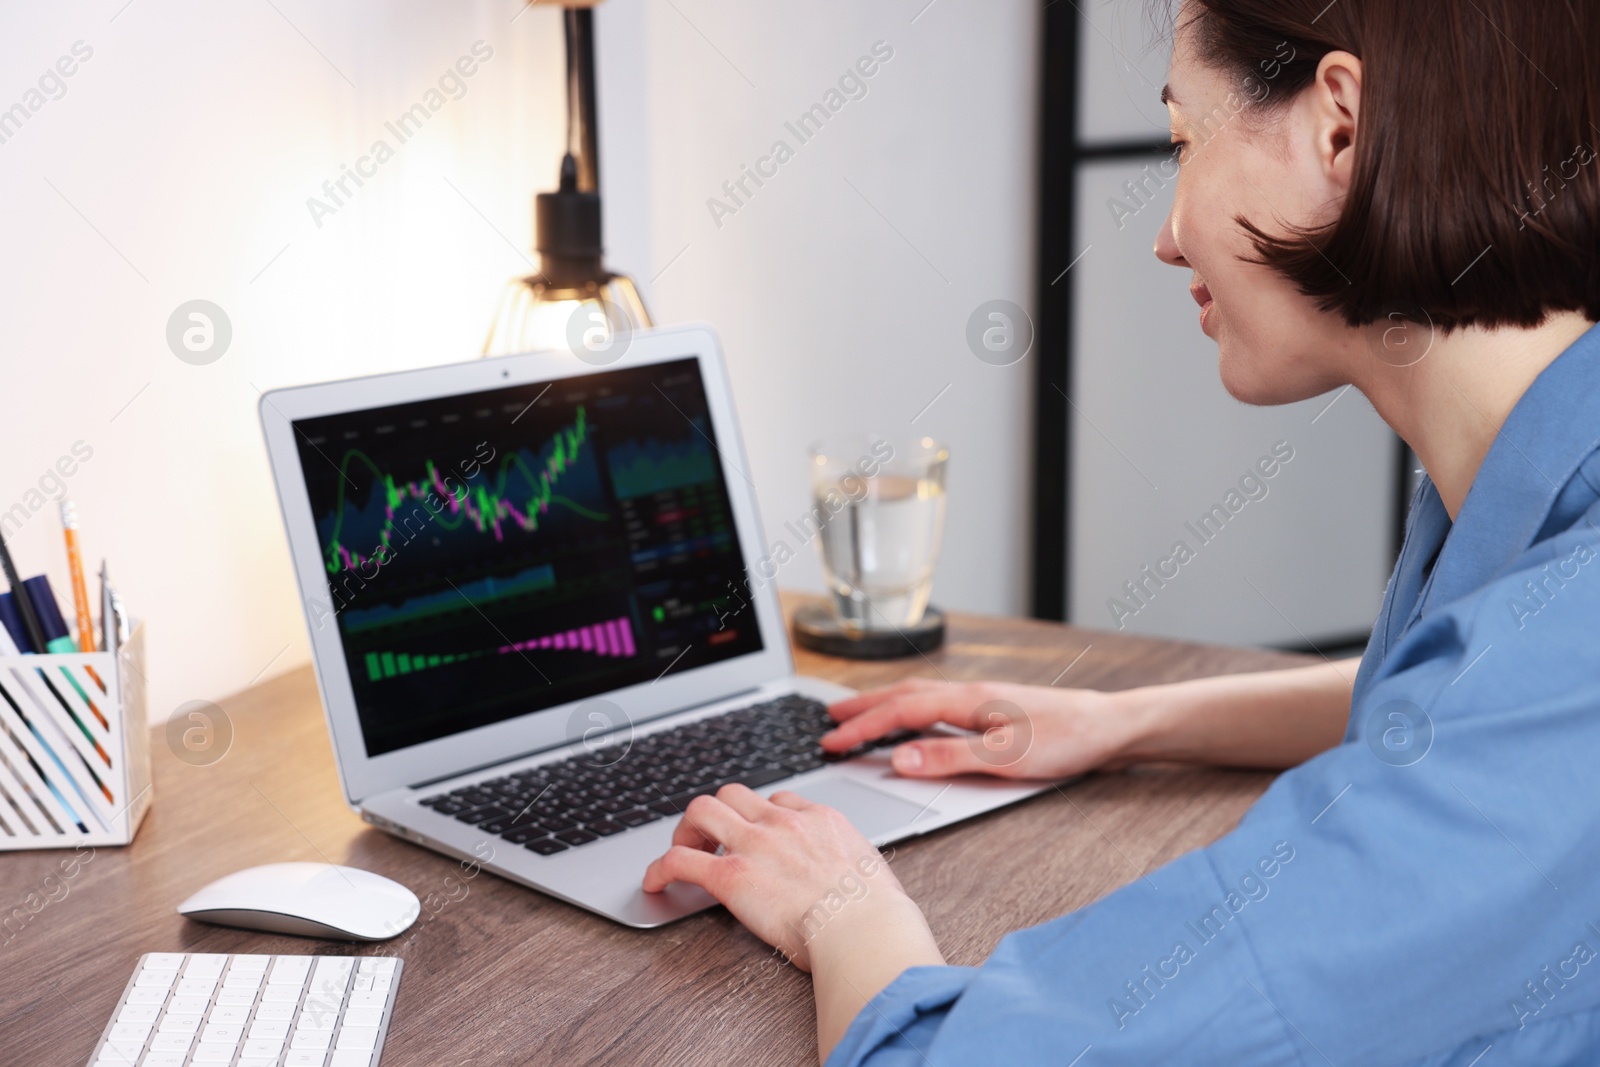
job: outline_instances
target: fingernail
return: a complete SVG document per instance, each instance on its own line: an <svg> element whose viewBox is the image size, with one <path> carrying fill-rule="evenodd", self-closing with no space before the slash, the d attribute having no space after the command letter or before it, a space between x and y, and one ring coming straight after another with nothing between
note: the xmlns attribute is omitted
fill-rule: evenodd
<svg viewBox="0 0 1600 1067"><path fill-rule="evenodd" d="M923 754L917 746L906 745L896 748L892 756L892 764L898 771L915 771L921 768L923 764Z"/></svg>

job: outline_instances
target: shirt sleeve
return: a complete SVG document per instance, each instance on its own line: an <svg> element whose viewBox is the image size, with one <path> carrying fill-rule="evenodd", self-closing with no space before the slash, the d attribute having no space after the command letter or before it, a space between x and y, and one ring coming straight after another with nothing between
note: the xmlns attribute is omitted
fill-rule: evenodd
<svg viewBox="0 0 1600 1067"><path fill-rule="evenodd" d="M1357 709L1345 742L1279 777L1232 833L1065 917L1006 936L982 967L912 967L864 1007L828 1060L829 1066L1046 1062L1081 1067L1159 1063L1278 1064L1468 1064L1492 1044L1496 1062L1591 1063L1600 1044L1600 727L1600 561L1575 532L1469 599L1420 619L1394 647ZM1552 572L1568 576L1534 602L1523 583Z"/></svg>

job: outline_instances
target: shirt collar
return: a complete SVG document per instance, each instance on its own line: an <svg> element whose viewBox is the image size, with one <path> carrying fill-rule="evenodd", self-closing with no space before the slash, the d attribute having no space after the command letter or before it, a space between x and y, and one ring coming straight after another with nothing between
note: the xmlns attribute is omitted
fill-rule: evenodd
<svg viewBox="0 0 1600 1067"><path fill-rule="evenodd" d="M1406 537L1354 683L1349 737L1357 731L1355 712L1395 645L1429 605L1448 603L1483 586L1529 548L1562 490L1600 441L1600 331L1600 324L1585 333L1543 370L1517 402L1489 450L1453 524L1434 485L1424 472L1408 509ZM1426 575L1423 566L1438 547L1438 557Z"/></svg>
<svg viewBox="0 0 1600 1067"><path fill-rule="evenodd" d="M1544 523L1559 494L1590 454L1600 447L1600 328L1599 324L1586 331L1541 372L1516 403L1495 438L1443 543L1426 591L1409 615L1414 618L1434 605L1448 603L1484 585L1525 552ZM1425 491L1438 498L1430 480Z"/></svg>

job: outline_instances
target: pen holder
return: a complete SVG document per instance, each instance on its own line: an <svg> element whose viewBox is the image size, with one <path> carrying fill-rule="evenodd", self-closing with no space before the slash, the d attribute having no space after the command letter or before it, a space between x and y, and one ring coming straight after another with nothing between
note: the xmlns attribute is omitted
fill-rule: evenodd
<svg viewBox="0 0 1600 1067"><path fill-rule="evenodd" d="M0 850L129 844L151 803L151 778L144 667L144 627L140 623L117 651L0 656Z"/></svg>

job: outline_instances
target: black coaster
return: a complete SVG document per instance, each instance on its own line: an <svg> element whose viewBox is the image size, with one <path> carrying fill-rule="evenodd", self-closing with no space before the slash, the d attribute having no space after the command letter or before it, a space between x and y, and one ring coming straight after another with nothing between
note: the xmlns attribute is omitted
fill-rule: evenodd
<svg viewBox="0 0 1600 1067"><path fill-rule="evenodd" d="M794 638L801 647L828 655L859 659L887 659L932 651L943 645L945 626L943 613L930 604L916 626L886 631L848 630L825 602L805 605L796 610L793 620Z"/></svg>

